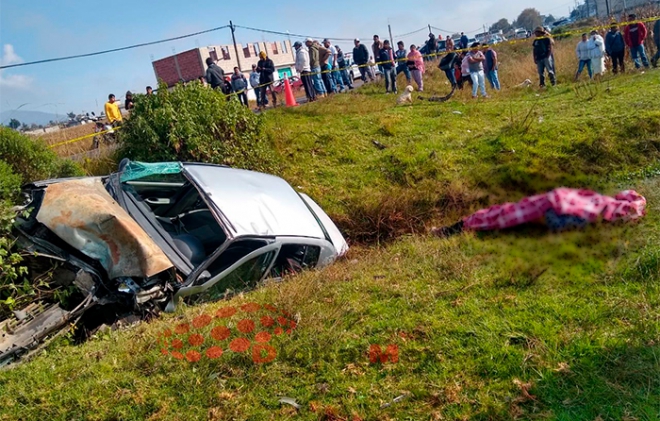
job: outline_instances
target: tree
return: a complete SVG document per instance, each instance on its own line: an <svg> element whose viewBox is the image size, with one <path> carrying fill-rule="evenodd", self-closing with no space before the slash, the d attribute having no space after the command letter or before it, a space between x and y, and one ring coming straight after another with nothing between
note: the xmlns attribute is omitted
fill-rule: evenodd
<svg viewBox="0 0 660 421"><path fill-rule="evenodd" d="M533 8L528 8L523 10L519 16L516 21L518 27L521 27L531 31L535 28L543 24L543 20L539 11Z"/></svg>
<svg viewBox="0 0 660 421"><path fill-rule="evenodd" d="M9 123L8 126L9 127L12 129L17 130L21 125L20 121L17 120L12 118Z"/></svg>
<svg viewBox="0 0 660 421"><path fill-rule="evenodd" d="M549 14L551 15L545 16L544 20L544 24L546 25L549 25L556 21L556 20L553 15Z"/></svg>
<svg viewBox="0 0 660 421"><path fill-rule="evenodd" d="M492 32L502 31L506 33L507 32L512 29L512 26L506 18L503 18L498 21L492 25L490 26L489 31Z"/></svg>

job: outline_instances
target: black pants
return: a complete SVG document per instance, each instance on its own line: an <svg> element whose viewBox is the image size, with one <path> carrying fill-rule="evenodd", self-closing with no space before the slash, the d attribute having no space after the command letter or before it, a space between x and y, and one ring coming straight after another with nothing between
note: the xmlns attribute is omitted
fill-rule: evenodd
<svg viewBox="0 0 660 421"><path fill-rule="evenodd" d="M311 72L307 71L303 71L301 74L301 78L307 99L310 101L316 101L316 94L311 77Z"/></svg>
<svg viewBox="0 0 660 421"><path fill-rule="evenodd" d="M332 77L331 73L325 72L324 71L321 75L326 91L327 95L334 93L332 90L332 85L330 81L331 76Z"/></svg>
<svg viewBox="0 0 660 421"><path fill-rule="evenodd" d="M248 106L248 99L247 94L245 90L241 91L243 92L237 93L237 96L242 105Z"/></svg>
<svg viewBox="0 0 660 421"><path fill-rule="evenodd" d="M618 66L620 65L622 74L624 71L625 73L625 66L624 61L625 55L625 51L621 51L621 52L612 53L610 56L612 60L613 66L613 73L618 73Z"/></svg>

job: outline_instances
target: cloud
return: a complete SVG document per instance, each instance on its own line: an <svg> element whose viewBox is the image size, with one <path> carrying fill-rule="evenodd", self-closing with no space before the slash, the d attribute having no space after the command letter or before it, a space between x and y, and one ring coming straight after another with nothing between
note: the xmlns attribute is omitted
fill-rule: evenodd
<svg viewBox="0 0 660 421"><path fill-rule="evenodd" d="M27 89L31 87L32 82L32 78L28 76L17 74L7 75L0 69L0 87L20 89ZM24 61L14 50L13 44L4 44L2 56L0 56L0 65L7 65L20 63Z"/></svg>

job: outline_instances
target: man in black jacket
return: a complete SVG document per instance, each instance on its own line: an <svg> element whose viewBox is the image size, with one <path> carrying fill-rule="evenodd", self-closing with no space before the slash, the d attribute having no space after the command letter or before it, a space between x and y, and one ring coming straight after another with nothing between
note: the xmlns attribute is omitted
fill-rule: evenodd
<svg viewBox="0 0 660 421"><path fill-rule="evenodd" d="M213 89L222 88L224 84L225 77L224 72L220 67L215 64L212 58L208 57L206 60L207 68L205 79L210 85Z"/></svg>
<svg viewBox="0 0 660 421"><path fill-rule="evenodd" d="M274 80L275 67L273 61L269 59L266 52L262 50L259 54L260 59L257 64L257 72L260 73L260 84L262 85L260 89L261 101L262 108L268 105L267 90L270 90L273 101L273 106L276 107L276 97L274 92L272 89L272 84Z"/></svg>
<svg viewBox="0 0 660 421"><path fill-rule="evenodd" d="M354 41L355 47L353 50L353 60L358 66L361 76L362 81L365 83L367 82L366 78L367 74L371 81L374 81L374 76L368 63L369 59L369 52L366 46L360 43L360 40L356 38Z"/></svg>
<svg viewBox="0 0 660 421"><path fill-rule="evenodd" d="M616 23L612 23L610 31L606 34L605 43L606 54L611 58L613 65L613 72L614 74L618 73L618 67L621 67L621 72L625 72L625 66L624 62L625 54L625 41Z"/></svg>
<svg viewBox="0 0 660 421"><path fill-rule="evenodd" d="M556 78L553 59L553 42L549 34L545 30L544 28L539 26L534 31L536 37L533 43L533 49L534 61L537 66L540 79L540 86L545 88L545 71L547 70L550 80L553 86L556 85Z"/></svg>
<svg viewBox="0 0 660 421"><path fill-rule="evenodd" d="M660 59L660 19L655 22L655 23L653 27L653 36L654 42L656 46L656 52L655 54L651 60L652 65L657 68L658 66L658 62Z"/></svg>

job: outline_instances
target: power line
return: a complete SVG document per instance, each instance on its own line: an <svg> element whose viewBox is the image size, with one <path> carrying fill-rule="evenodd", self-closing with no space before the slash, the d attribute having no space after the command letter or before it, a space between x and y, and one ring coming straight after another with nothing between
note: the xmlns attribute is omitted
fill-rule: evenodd
<svg viewBox="0 0 660 421"><path fill-rule="evenodd" d="M29 62L12 64L0 66L0 69L12 68L17 67L67 60L79 58L95 56L115 52L141 47L153 45L168 42L187 38L224 29L230 27L227 25L219 27L175 37L161 40L138 44L90 53L69 56L47 59Z"/></svg>
<svg viewBox="0 0 660 421"><path fill-rule="evenodd" d="M341 41L353 41L355 38L349 38L327 37L296 34L287 32L283 32L263 29L249 27L238 25L234 25L234 27L258 32L288 36L299 38L307 38L320 39L327 38L332 40Z"/></svg>
<svg viewBox="0 0 660 421"><path fill-rule="evenodd" d="M426 26L414 31L413 31L403 34L394 36L394 38L400 38L415 34L423 31L427 30L427 28Z"/></svg>

